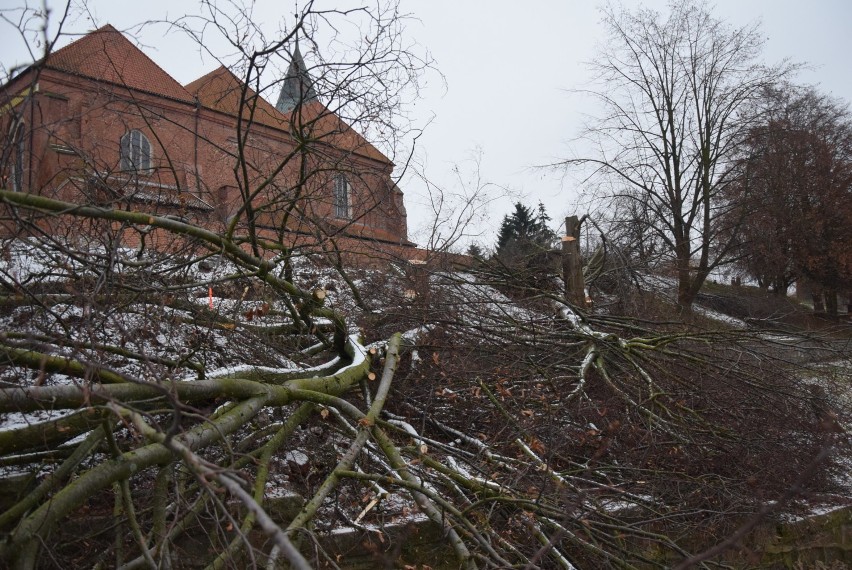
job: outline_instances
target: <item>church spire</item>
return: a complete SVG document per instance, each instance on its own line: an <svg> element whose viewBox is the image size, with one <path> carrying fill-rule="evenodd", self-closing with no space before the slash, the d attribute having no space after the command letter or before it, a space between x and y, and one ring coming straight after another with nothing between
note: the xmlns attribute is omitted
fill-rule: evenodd
<svg viewBox="0 0 852 570"><path fill-rule="evenodd" d="M309 74L299 48L298 40L297 38L292 58L276 106L278 110L285 113L288 112L300 104L304 104L317 98L316 93L313 86L313 82Z"/></svg>

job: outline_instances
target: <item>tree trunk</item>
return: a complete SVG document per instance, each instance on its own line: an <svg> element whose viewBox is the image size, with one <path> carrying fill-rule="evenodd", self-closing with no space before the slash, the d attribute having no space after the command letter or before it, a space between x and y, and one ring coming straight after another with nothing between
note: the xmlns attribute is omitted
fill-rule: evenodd
<svg viewBox="0 0 852 570"><path fill-rule="evenodd" d="M585 285L582 273L582 260L580 252L580 223L577 216L566 217L566 234L562 239L563 263L563 277L565 285L565 296L567 301L576 306L585 306Z"/></svg>
<svg viewBox="0 0 852 570"><path fill-rule="evenodd" d="M823 295L821 290L817 291L814 291L811 293L813 302L813 309L815 314L821 314L825 313L825 307L823 301Z"/></svg>
<svg viewBox="0 0 852 570"><path fill-rule="evenodd" d="M833 288L824 288L825 309L826 315L831 318L836 319L838 316L838 306L837 291Z"/></svg>
<svg viewBox="0 0 852 570"><path fill-rule="evenodd" d="M679 310L683 313L688 314L692 313L692 307L707 276L707 272L703 270L696 271L690 267L687 261L684 267L680 267L678 273L678 292L677 303Z"/></svg>
<svg viewBox="0 0 852 570"><path fill-rule="evenodd" d="M675 229L676 237L674 245L676 260L678 287L677 296L677 304L678 308L681 312L690 313L692 309L692 305L695 295L692 290L692 285L690 261L690 252L689 243L684 235L684 231L681 223L675 220Z"/></svg>

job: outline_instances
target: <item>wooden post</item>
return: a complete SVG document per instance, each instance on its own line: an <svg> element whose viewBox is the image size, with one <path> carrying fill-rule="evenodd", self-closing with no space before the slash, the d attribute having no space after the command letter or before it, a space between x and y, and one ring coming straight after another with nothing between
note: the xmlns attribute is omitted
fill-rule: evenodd
<svg viewBox="0 0 852 570"><path fill-rule="evenodd" d="M580 251L580 223L577 216L566 217L566 234L562 239L563 263L563 277L565 284L565 297L568 302L579 307L585 306L585 300L584 281L582 273L582 261Z"/></svg>

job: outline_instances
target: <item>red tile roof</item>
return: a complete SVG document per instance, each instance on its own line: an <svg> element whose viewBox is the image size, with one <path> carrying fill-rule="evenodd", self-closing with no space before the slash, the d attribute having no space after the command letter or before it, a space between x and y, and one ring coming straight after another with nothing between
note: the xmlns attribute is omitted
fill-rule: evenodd
<svg viewBox="0 0 852 570"><path fill-rule="evenodd" d="M242 95L243 84L233 73L223 66L190 83L185 86L186 91L192 95L197 96L202 106L222 112L231 116L237 116ZM256 102L253 118L254 122L280 129L287 129L289 119L263 98L257 97L254 91L250 89L246 89L245 99L248 104L256 97ZM244 108L244 117L248 119L249 109Z"/></svg>
<svg viewBox="0 0 852 570"><path fill-rule="evenodd" d="M220 67L183 87L111 25L106 25L48 55L46 67L186 102L194 102L195 95L204 107L237 116L243 83L225 67ZM390 162L388 158L332 112L316 101L302 106L300 110L282 113L262 97L257 96L253 119L257 123L289 132L292 112L301 112L300 123L313 131L314 137L335 148L386 163ZM256 96L249 88L246 93L247 101Z"/></svg>
<svg viewBox="0 0 852 570"><path fill-rule="evenodd" d="M137 90L187 102L192 102L193 98L188 91L111 25L105 25L49 55L46 62L46 67L94 79L128 87Z"/></svg>
<svg viewBox="0 0 852 570"><path fill-rule="evenodd" d="M314 134L326 143L335 148L346 150L378 161L390 164L392 162L388 158L353 129L344 121L317 101L304 106L302 125L314 120L312 127Z"/></svg>
<svg viewBox="0 0 852 570"><path fill-rule="evenodd" d="M292 113L302 112L299 122L312 132L313 137L335 148L357 154L382 162L389 163L389 159L343 121L317 101L305 104L298 110L282 113L262 97L258 96L254 110L253 121L260 124L289 131ZM238 113L243 83L223 65L219 68L185 86L186 91L197 97L203 106L235 117ZM247 102L257 96L253 90L247 88L245 96ZM244 110L244 117L248 118L248 110Z"/></svg>

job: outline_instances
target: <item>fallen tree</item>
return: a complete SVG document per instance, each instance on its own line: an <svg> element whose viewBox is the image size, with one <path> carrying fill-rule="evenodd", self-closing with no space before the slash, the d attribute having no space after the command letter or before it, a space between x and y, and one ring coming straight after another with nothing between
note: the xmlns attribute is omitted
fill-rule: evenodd
<svg viewBox="0 0 852 570"><path fill-rule="evenodd" d="M146 215L145 223L196 237L200 252L208 243L222 253L217 289L233 281L236 299L195 297L206 281L183 281L184 292L164 278L168 299L135 294L119 303L123 284L151 283L150 266L114 255L113 287L95 307L90 295L38 290L39 279L20 275L5 300L0 410L8 420L0 436L0 463L24 476L26 487L0 514L2 559L21 568L52 565L52 560L83 561L126 567L160 567L174 562L183 535L213 523L208 564L219 568L243 559L261 566L284 556L295 568L334 562L339 553L323 551L323 536L338 526L384 531L380 520L417 521L414 511L444 531L461 567L502 567L527 564L568 568L610 564L665 567L689 558L710 540L723 541L739 522L760 511L774 497L831 489L831 455L847 443L837 428L845 420L831 391L813 392L774 340L751 331L579 312L550 291L513 300L499 293L501 273L435 273L417 294L405 296L405 273L355 271L366 313L334 278L335 272L292 257L288 263L307 278L302 286L281 277L281 264L248 255L185 223ZM41 251L41 276L102 274L98 264L50 265L62 250L51 251L57 241L29 237L6 242L16 260ZM0 198L15 208L123 218L136 214L95 210L19 193L1 192ZM63 531L63 522L96 517L112 521L84 541L100 547L84 554ZM284 519L272 517L265 508L278 488L301 495L300 508ZM246 309L269 304L262 316L247 320ZM383 372L374 390L376 367L383 351ZM179 268L194 261L173 259L168 262ZM335 290L319 293L319 282ZM404 341L393 330L407 330Z"/></svg>
<svg viewBox="0 0 852 570"><path fill-rule="evenodd" d="M389 526L431 524L453 555L446 567L668 567L688 559L707 568L725 563L693 555L734 535L739 523L804 492L831 491L835 451L849 452L842 428L847 410L837 407L829 372L816 370L823 392L813 391L783 350L785 341L750 331L677 322L651 294L642 301L658 318L579 311L557 293L562 287L506 287L506 273L481 264L477 273L440 272L390 259L380 272L348 268L335 241L310 250L263 238L257 212L299 213L299 194L267 196L245 176L239 219L215 231L201 222L121 207L123 203L61 200L33 192L0 191L3 227L15 229L2 243L0 339L0 467L7 483L0 523L0 561L16 568L80 567L160 568L181 566L188 537L203 538L192 559L209 567L345 566L346 549L333 550L328 539L347 527L377 538L375 565L422 563L389 539ZM161 236L160 247L121 245L125 235ZM250 156L236 155L236 174L249 171ZM296 508L280 508L281 496L295 498ZM329 237L329 229L318 223L315 235Z"/></svg>

